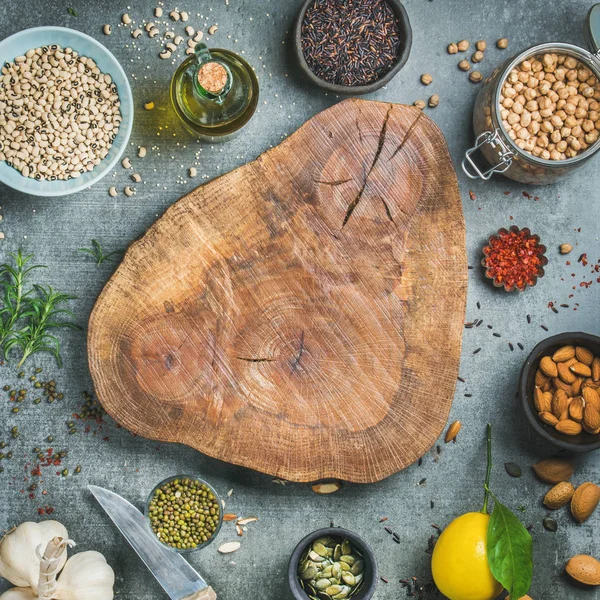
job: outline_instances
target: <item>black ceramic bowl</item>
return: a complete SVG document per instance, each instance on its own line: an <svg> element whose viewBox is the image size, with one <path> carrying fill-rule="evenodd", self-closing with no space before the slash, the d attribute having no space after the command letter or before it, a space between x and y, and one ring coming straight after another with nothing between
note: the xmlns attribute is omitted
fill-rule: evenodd
<svg viewBox="0 0 600 600"><path fill-rule="evenodd" d="M315 75L306 62L302 49L302 24L307 9L312 4L313 0L305 0L301 8L296 22L294 36L295 52L301 68L308 78L317 85L333 93L340 94L360 95L370 93L384 86L403 68L409 57L412 44L412 31L407 11L399 0L386 0L394 11L398 19L402 42L396 59L390 70L377 80L369 84L357 86L347 86L330 83L321 79Z"/></svg>
<svg viewBox="0 0 600 600"><path fill-rule="evenodd" d="M527 418L532 427L543 437L558 447L575 452L585 452L600 449L600 435L592 435L584 431L576 436L569 436L562 434L539 420L533 399L533 395L535 375L540 361L543 356L551 355L560 347L566 345L582 346L586 347L596 355L600 355L600 337L585 333L577 332L575 333L563 333L548 338L539 343L532 351L526 360L522 368L519 381L519 395Z"/></svg>
<svg viewBox="0 0 600 600"><path fill-rule="evenodd" d="M298 576L298 564L302 554L309 544L320 537L327 536L334 536L348 539L351 543L363 556L365 563L364 580L364 584L361 590L356 595L352 596L353 600L370 600L374 595L378 579L378 570L375 556L372 550L364 540L354 532L341 528L325 528L313 532L302 539L296 547L291 557L288 569L288 578L291 591L296 600L309 600L309 596L301 587Z"/></svg>

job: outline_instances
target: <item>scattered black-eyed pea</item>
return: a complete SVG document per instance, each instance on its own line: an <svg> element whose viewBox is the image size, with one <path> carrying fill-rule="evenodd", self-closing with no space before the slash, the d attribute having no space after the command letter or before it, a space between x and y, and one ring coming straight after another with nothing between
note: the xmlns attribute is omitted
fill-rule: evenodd
<svg viewBox="0 0 600 600"><path fill-rule="evenodd" d="M189 20L189 16L188 12L184 11L183 11L180 13L181 21L186 22Z"/></svg>
<svg viewBox="0 0 600 600"><path fill-rule="evenodd" d="M147 32L155 28L155 23L153 22L147 22L144 27Z"/></svg>
<svg viewBox="0 0 600 600"><path fill-rule="evenodd" d="M199 42L203 39L203 35L204 35L202 31L197 31L193 38L194 43L195 42Z"/></svg>
<svg viewBox="0 0 600 600"><path fill-rule="evenodd" d="M478 71L474 71L470 73L469 78L473 83L477 83L481 82L483 78L482 74Z"/></svg>
<svg viewBox="0 0 600 600"><path fill-rule="evenodd" d="M178 45L182 43L184 39L183 36L179 35L176 35L173 41L174 41L175 44Z"/></svg>
<svg viewBox="0 0 600 600"><path fill-rule="evenodd" d="M103 31L104 35L111 35L112 31L112 28L110 24L105 24L103 27Z"/></svg>
<svg viewBox="0 0 600 600"><path fill-rule="evenodd" d="M433 108L438 106L440 101L440 99L438 94L433 94L429 99L428 103L429 107Z"/></svg>
<svg viewBox="0 0 600 600"><path fill-rule="evenodd" d="M138 38L142 35L143 31L139 28L134 29L131 34L133 38L137 39Z"/></svg>
<svg viewBox="0 0 600 600"><path fill-rule="evenodd" d="M122 164L123 168L128 169L132 168L130 167L132 166L129 158L126 157L122 159Z"/></svg>
<svg viewBox="0 0 600 600"><path fill-rule="evenodd" d="M469 48L470 47L470 43L466 40L461 40L463 41L458 42L457 47L458 51L462 52L466 52Z"/></svg>
<svg viewBox="0 0 600 600"><path fill-rule="evenodd" d="M131 186L126 186L124 189L124 194L129 197L132 197L136 193L134 188Z"/></svg>
<svg viewBox="0 0 600 600"><path fill-rule="evenodd" d="M172 42L168 42L165 46L168 51L172 52L176 52L177 48L176 44L175 44Z"/></svg>
<svg viewBox="0 0 600 600"><path fill-rule="evenodd" d="M194 35L195 31L195 30L191 25L187 25L185 29L185 32L187 36L191 37Z"/></svg>
<svg viewBox="0 0 600 600"><path fill-rule="evenodd" d="M432 83L433 79L431 75L429 74L423 74L420 79L422 84L425 85L429 85Z"/></svg>
<svg viewBox="0 0 600 600"><path fill-rule="evenodd" d="M479 51L484 52L487 48L487 43L483 40L478 40L480 41L476 42L476 49Z"/></svg>
<svg viewBox="0 0 600 600"><path fill-rule="evenodd" d="M116 197L118 194L117 188L115 186L111 186L108 191L109 196L114 197Z"/></svg>
<svg viewBox="0 0 600 600"><path fill-rule="evenodd" d="M140 146L138 150L138 157L145 157L147 152L146 148L142 146Z"/></svg>
<svg viewBox="0 0 600 600"><path fill-rule="evenodd" d="M498 40L496 44L499 49L505 49L509 46L508 45L509 42L507 38L502 38Z"/></svg>
<svg viewBox="0 0 600 600"><path fill-rule="evenodd" d="M129 16L130 15L126 13L124 14L123 14L121 19L123 24L125 24L127 25L131 23L131 17Z"/></svg>
<svg viewBox="0 0 600 600"><path fill-rule="evenodd" d="M426 106L426 102L422 100L418 100L413 103L413 104L415 107L421 110L423 110Z"/></svg>
<svg viewBox="0 0 600 600"><path fill-rule="evenodd" d="M462 59L458 64L458 68L463 71L469 71L471 67L470 63L465 59Z"/></svg>
<svg viewBox="0 0 600 600"><path fill-rule="evenodd" d="M188 55L193 55L195 52L193 47L188 47L187 49L186 47L185 54Z"/></svg>
<svg viewBox="0 0 600 600"><path fill-rule="evenodd" d="M189 49L194 49L196 45L197 41L196 43L195 39L190 39L187 41L187 45Z"/></svg>
<svg viewBox="0 0 600 600"><path fill-rule="evenodd" d="M172 31L166 31L164 35L165 38L168 39L172 39L175 37L175 33Z"/></svg>
<svg viewBox="0 0 600 600"><path fill-rule="evenodd" d="M149 37L153 38L157 36L160 33L158 29L159 28L153 27L148 32Z"/></svg>
<svg viewBox="0 0 600 600"><path fill-rule="evenodd" d="M217 31L218 30L218 26L216 24L209 27L208 32L210 35L214 35Z"/></svg>
<svg viewBox="0 0 600 600"><path fill-rule="evenodd" d="M175 10L174 10L169 13L169 17L174 21L179 21L181 17L179 12Z"/></svg>
<svg viewBox="0 0 600 600"><path fill-rule="evenodd" d="M159 57L162 59L167 59L171 58L172 54L173 53L169 50L165 49L159 53Z"/></svg>
<svg viewBox="0 0 600 600"><path fill-rule="evenodd" d="M155 103L151 101L144 103L144 109L148 111L149 111L153 110L155 106L154 104Z"/></svg>
<svg viewBox="0 0 600 600"><path fill-rule="evenodd" d="M160 7L156 7L154 11L154 13L155 17L159 18L163 16L163 9Z"/></svg>
<svg viewBox="0 0 600 600"><path fill-rule="evenodd" d="M456 43L450 43L447 48L447 52L450 54L456 54L458 51L458 47Z"/></svg>
<svg viewBox="0 0 600 600"><path fill-rule="evenodd" d="M478 50L473 54L472 58L472 62L474 63L478 63L483 61L484 59L484 52L479 50Z"/></svg>
<svg viewBox="0 0 600 600"><path fill-rule="evenodd" d="M188 172L190 178L196 177L197 173L197 169L194 167L190 167Z"/></svg>
<svg viewBox="0 0 600 600"><path fill-rule="evenodd" d="M137 183L141 182L141 175L138 173L134 173L131 175L131 179L135 182Z"/></svg>

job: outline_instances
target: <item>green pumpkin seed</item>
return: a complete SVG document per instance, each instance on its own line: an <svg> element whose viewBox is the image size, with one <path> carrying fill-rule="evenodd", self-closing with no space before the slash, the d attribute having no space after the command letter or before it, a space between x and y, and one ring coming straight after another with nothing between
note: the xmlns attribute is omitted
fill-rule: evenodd
<svg viewBox="0 0 600 600"><path fill-rule="evenodd" d="M343 541L341 545L342 555L348 555L352 554L352 547L348 539L343 540Z"/></svg>
<svg viewBox="0 0 600 600"><path fill-rule="evenodd" d="M332 567L332 574L334 578L339 579L341 578L342 572L341 566L339 562L335 562Z"/></svg>
<svg viewBox="0 0 600 600"><path fill-rule="evenodd" d="M314 587L318 590L325 590L331 586L331 580L324 578L316 581Z"/></svg>
<svg viewBox="0 0 600 600"><path fill-rule="evenodd" d="M327 557L328 555L328 550L323 544L319 543L314 543L312 547L313 551L317 553L319 556L323 557Z"/></svg>
<svg viewBox="0 0 600 600"><path fill-rule="evenodd" d="M522 469L516 463L512 462L508 462L504 464L506 472L512 477L517 478L518 478L522 476Z"/></svg>
<svg viewBox="0 0 600 600"><path fill-rule="evenodd" d="M326 560L325 557L321 556L314 551L309 552L309 557L313 562L318 563L322 562Z"/></svg>
<svg viewBox="0 0 600 600"><path fill-rule="evenodd" d="M342 555L341 546L340 544L337 544L334 549L333 557L334 561L338 562L341 555Z"/></svg>
<svg viewBox="0 0 600 600"><path fill-rule="evenodd" d="M547 518L543 519L543 525L546 530L552 532L556 532L558 528L558 524L557 521L552 518Z"/></svg>
<svg viewBox="0 0 600 600"><path fill-rule="evenodd" d="M363 573L365 564L363 560L359 559L352 565L351 570L352 574L356 576L362 573Z"/></svg>
<svg viewBox="0 0 600 600"><path fill-rule="evenodd" d="M350 597L350 592L351 592L350 588L344 588L340 593L332 597L333 599L334 600L343 600Z"/></svg>
<svg viewBox="0 0 600 600"><path fill-rule="evenodd" d="M339 563L342 570L343 571L351 571L351 567L348 563L344 562L341 562Z"/></svg>
<svg viewBox="0 0 600 600"><path fill-rule="evenodd" d="M356 559L353 555L349 555L343 554L340 558L340 562L346 563L351 566L355 563Z"/></svg>
<svg viewBox="0 0 600 600"><path fill-rule="evenodd" d="M350 586L354 586L355 584L355 579L354 575L350 572L344 572L342 575L342 579L344 583Z"/></svg>
<svg viewBox="0 0 600 600"><path fill-rule="evenodd" d="M363 573L359 573L361 574L355 575L355 585L357 586L363 581L364 575ZM357 590L355 591L358 591L359 587L357 587Z"/></svg>
<svg viewBox="0 0 600 600"><path fill-rule="evenodd" d="M325 591L328 595L333 596L338 594L342 592L344 589L342 586L338 585L333 585L326 588Z"/></svg>
<svg viewBox="0 0 600 600"><path fill-rule="evenodd" d="M302 580L310 580L314 578L317 574L317 570L315 566L312 564L308 564L304 570L302 571L300 576Z"/></svg>

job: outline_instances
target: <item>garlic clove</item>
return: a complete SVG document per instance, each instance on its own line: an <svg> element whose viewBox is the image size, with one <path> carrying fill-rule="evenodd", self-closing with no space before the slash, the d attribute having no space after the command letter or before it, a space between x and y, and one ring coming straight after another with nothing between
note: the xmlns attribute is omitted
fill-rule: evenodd
<svg viewBox="0 0 600 600"><path fill-rule="evenodd" d="M10 589L0 596L0 600L35 600L37 597L30 588L17 587Z"/></svg>
<svg viewBox="0 0 600 600"><path fill-rule="evenodd" d="M37 593L40 570L40 559L37 553L38 548L43 553L49 541L56 537L68 539L67 529L57 521L49 520L40 523L24 522L4 537L0 543L0 576L6 579L16 586L23 587L31 587L34 593ZM66 561L66 553L59 564L61 570Z"/></svg>
<svg viewBox="0 0 600 600"><path fill-rule="evenodd" d="M94 551L86 551L72 556L66 563L58 578L56 591L53 595L53 599L58 600L97 600L113 600L114 573L101 553Z"/></svg>

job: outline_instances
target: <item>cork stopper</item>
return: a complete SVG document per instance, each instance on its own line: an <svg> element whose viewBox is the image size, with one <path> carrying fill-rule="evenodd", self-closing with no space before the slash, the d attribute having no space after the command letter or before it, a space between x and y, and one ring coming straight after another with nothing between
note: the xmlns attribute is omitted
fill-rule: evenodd
<svg viewBox="0 0 600 600"><path fill-rule="evenodd" d="M217 95L225 88L227 81L227 71L222 64L215 62L207 62L201 66L198 72L198 82L205 90L213 94Z"/></svg>

